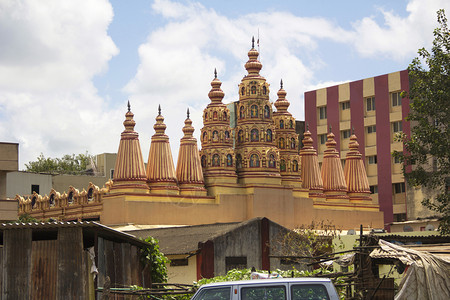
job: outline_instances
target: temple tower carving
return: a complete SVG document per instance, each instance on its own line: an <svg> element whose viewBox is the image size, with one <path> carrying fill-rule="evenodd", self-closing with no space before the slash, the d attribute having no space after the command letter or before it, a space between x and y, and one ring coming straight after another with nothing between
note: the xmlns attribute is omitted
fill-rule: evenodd
<svg viewBox="0 0 450 300"><path fill-rule="evenodd" d="M277 110L277 111L273 113L273 120L275 128L276 143L279 149L280 159L279 167L283 185L291 185L300 188L301 186L300 166L300 157L298 151L299 140L295 128L295 119L287 110L290 105L289 101L286 98L286 92L283 88L283 83L281 80L280 89L277 94L278 98L274 104Z"/></svg>
<svg viewBox="0 0 450 300"><path fill-rule="evenodd" d="M272 106L269 100L269 85L264 78L259 73L263 65L258 61L259 52L254 47L254 38L252 41L252 47L248 53L249 59L245 65L248 74L242 79L239 85L239 101L237 105L237 122L235 130L235 141L236 167L240 184L245 184L249 183L266 184L281 184L281 178L279 168L279 152L275 142L275 129L272 118L273 111Z"/></svg>
<svg viewBox="0 0 450 300"><path fill-rule="evenodd" d="M220 88L222 83L217 77L217 72L215 69L214 78L211 83L212 88L208 94L211 101L203 112L203 122L204 126L201 130L201 144L202 148L200 152L201 162L206 186L209 187L215 184L237 184L235 157L233 146L233 140L232 131L230 125L230 112L226 105L221 102L225 94Z"/></svg>

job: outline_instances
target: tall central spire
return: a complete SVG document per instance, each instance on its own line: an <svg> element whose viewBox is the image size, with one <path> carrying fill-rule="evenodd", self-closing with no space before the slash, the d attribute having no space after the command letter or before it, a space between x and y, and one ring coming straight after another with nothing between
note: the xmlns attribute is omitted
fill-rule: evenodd
<svg viewBox="0 0 450 300"><path fill-rule="evenodd" d="M262 68L262 64L258 60L259 53L254 47L254 36L252 39L252 48L249 50L248 55L249 59L245 65L246 70L248 71L248 75L245 77L258 77L259 73Z"/></svg>
<svg viewBox="0 0 450 300"><path fill-rule="evenodd" d="M259 53L254 47L254 38L248 54L249 59L245 65L248 75L243 78L239 86L239 101L236 106L236 110L237 118L235 130L235 142L236 164L239 182L244 184L248 183L253 184L281 184L279 152L275 143L275 127L272 119L273 115L272 104L269 98L269 85L264 77L259 74L262 65L258 60Z"/></svg>

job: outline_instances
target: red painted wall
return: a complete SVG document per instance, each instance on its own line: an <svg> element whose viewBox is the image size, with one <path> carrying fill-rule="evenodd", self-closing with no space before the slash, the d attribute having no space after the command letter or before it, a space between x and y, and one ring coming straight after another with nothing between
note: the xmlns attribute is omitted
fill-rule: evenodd
<svg viewBox="0 0 450 300"><path fill-rule="evenodd" d="M391 167L391 152L390 148L391 140L391 128L389 115L390 111L388 80L388 75L382 75L374 78L375 88L376 118L377 158L378 184L378 195L380 210L384 212L384 220L385 224L393 221L393 209Z"/></svg>
<svg viewBox="0 0 450 300"><path fill-rule="evenodd" d="M402 114L403 118L402 125L403 131L409 138L411 134L411 131L410 122L406 121L405 119L408 114L409 114L410 106L409 107L410 102L408 97L404 97L406 98L402 98ZM409 77L408 72L409 71L405 70L400 72L401 90L404 91L409 92ZM412 170L411 166L407 166L406 171L409 172ZM404 150L405 152L405 147Z"/></svg>
<svg viewBox="0 0 450 300"><path fill-rule="evenodd" d="M199 243L199 247L200 251L197 257L197 280L200 280L202 278L210 278L214 277L214 244L212 241L208 241L204 243Z"/></svg>
<svg viewBox="0 0 450 300"><path fill-rule="evenodd" d="M270 240L269 239L269 221L266 217L261 220L261 234L260 232L261 240L261 246L262 252L261 250L262 255L261 259L262 269L265 270L270 270L270 260L269 256L270 252L269 245Z"/></svg>
<svg viewBox="0 0 450 300"><path fill-rule="evenodd" d="M355 135L357 136L359 145L359 150L363 156L363 161L365 161L365 139L364 116L364 109L363 86L363 79L358 81L350 82L350 93L351 121L351 125L355 131Z"/></svg>
<svg viewBox="0 0 450 300"><path fill-rule="evenodd" d="M339 90L338 86L333 86L326 89L327 91L327 121L328 133L330 125L332 126L332 132L334 132L336 144L337 142L336 148L339 153L340 149L340 137L339 114Z"/></svg>
<svg viewBox="0 0 450 300"><path fill-rule="evenodd" d="M313 138L313 145L316 150L317 148L317 118L316 97L316 91L310 91L305 93L304 97L305 101L305 126L308 126Z"/></svg>

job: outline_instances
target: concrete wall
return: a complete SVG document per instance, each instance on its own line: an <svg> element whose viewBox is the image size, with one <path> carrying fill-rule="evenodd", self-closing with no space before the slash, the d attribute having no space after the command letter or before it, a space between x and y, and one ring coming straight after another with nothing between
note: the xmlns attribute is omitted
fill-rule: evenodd
<svg viewBox="0 0 450 300"><path fill-rule="evenodd" d="M197 265L196 256L191 256L193 257L188 258L188 266L170 266L170 263L165 266L167 266L168 280L169 283L192 284L197 278ZM178 259L185 258L187 255L166 255L170 260L174 259Z"/></svg>
<svg viewBox="0 0 450 300"><path fill-rule="evenodd" d="M52 179L52 185L54 189L62 194L63 192L68 191L69 187L72 186L79 190L80 192L84 189L87 189L90 181L101 188L107 181L106 177L100 176L93 176L67 175L54 175ZM41 194L50 192L50 190L46 191L42 191Z"/></svg>
<svg viewBox="0 0 450 300"><path fill-rule="evenodd" d="M16 200L1 200L0 198L0 222L5 222L15 220L18 218L18 201Z"/></svg>
<svg viewBox="0 0 450 300"><path fill-rule="evenodd" d="M6 193L6 197L13 199L17 195L28 195L32 194L31 185L39 185L39 194L44 195L49 193L52 187L52 176L48 174L39 174L20 171L18 172L11 172L6 175L7 180Z"/></svg>
<svg viewBox="0 0 450 300"><path fill-rule="evenodd" d="M18 169L18 154L19 144L15 143L0 143L0 171L17 171Z"/></svg>
<svg viewBox="0 0 450 300"><path fill-rule="evenodd" d="M259 222L252 222L214 240L214 270L215 276L221 275L225 275L226 271L226 262L225 264L226 257L247 257L247 268L255 267L257 269L261 269L261 257L262 253L261 248L261 230Z"/></svg>

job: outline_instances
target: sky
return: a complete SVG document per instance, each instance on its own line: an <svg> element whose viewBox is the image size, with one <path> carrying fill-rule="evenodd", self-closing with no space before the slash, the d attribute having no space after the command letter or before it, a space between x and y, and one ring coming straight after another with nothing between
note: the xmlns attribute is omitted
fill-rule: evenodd
<svg viewBox="0 0 450 300"><path fill-rule="evenodd" d="M175 163L188 107L197 139L202 125L202 111L210 101L207 95L216 68L225 93L224 104L238 100L238 85L246 73L244 66L253 35L259 42L260 60L263 65L261 73L271 85L270 100L275 101L281 78L291 105L289 110L297 120L304 120L303 96L306 91L406 69L421 47L431 48L433 29L437 27L436 12L441 7L450 13L450 0L378 0L318 1L289 0L279 1L193 0L189 1L161 0L91 0L87 1L69 0L0 0L0 142L19 143L19 170L42 154L46 157L61 157L66 154L117 152L129 99L134 117L143 155L146 162L159 104L165 118Z"/></svg>

